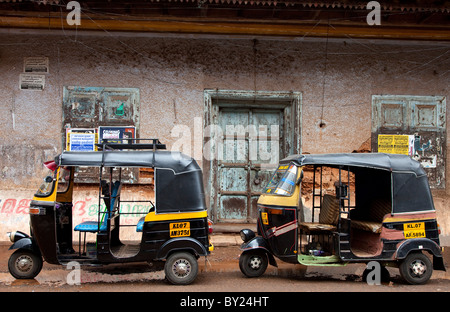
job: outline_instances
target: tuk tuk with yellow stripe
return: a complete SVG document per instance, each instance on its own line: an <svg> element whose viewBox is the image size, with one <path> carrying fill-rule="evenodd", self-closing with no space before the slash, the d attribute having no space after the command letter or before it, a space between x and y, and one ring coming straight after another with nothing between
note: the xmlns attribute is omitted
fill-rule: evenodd
<svg viewBox="0 0 450 312"><path fill-rule="evenodd" d="M385 266L394 266L399 268L400 274L409 284L423 284L429 280L433 270L445 270L439 239L440 230L426 173L420 164L408 156L377 153L361 154L344 154L294 155L282 160L279 166L258 202L257 236L249 229L241 230L241 237L244 241L239 266L245 276L254 277L263 274L268 264L277 265L275 257L289 263L298 263L310 266L340 266L355 262L367 263L374 261L380 263L380 276L388 279L389 273ZM363 278L371 271L366 269Z"/></svg>
<svg viewBox="0 0 450 312"><path fill-rule="evenodd" d="M43 260L51 264L66 264L75 260L82 265L99 265L115 263L148 262L163 262L166 279L173 284L188 284L194 281L198 272L198 265L197 261L200 256L208 256L213 248L209 239L212 228L208 218L204 195L202 171L194 159L178 152L164 151L165 146L156 139L150 139L150 143L117 143L105 141L99 145L101 151L86 152L66 151L45 164L50 170L30 204L30 235L19 231L8 233L13 244L10 249L17 249L9 259L9 271L16 279L33 279L41 270ZM98 174L98 211L93 219L73 225L74 191L75 177L81 169ZM130 200L120 193L125 182L123 171L133 172L133 168L147 168L154 172L154 204L150 198L143 200ZM135 225L123 224L119 221L129 213L120 208L125 204L145 203L149 207ZM133 226L140 237L139 241L129 242L120 240L120 231L126 226ZM94 233L95 241L87 246L85 237L89 233ZM78 250L73 249L73 234L78 232Z"/></svg>

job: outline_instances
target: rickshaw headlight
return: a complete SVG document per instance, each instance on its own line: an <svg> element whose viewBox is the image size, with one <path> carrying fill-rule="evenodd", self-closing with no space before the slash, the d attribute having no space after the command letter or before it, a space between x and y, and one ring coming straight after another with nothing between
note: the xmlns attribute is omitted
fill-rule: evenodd
<svg viewBox="0 0 450 312"><path fill-rule="evenodd" d="M16 231L12 232L8 232L7 234L11 242L14 243L20 240L20 239L29 237L28 235L20 231Z"/></svg>
<svg viewBox="0 0 450 312"><path fill-rule="evenodd" d="M244 229L240 231L240 235L241 239L245 242L247 242L253 238L255 237L255 233L252 230L248 229Z"/></svg>
<svg viewBox="0 0 450 312"><path fill-rule="evenodd" d="M8 236L10 241L13 243L14 243L13 239L14 237L14 233L16 232L7 232L7 236Z"/></svg>

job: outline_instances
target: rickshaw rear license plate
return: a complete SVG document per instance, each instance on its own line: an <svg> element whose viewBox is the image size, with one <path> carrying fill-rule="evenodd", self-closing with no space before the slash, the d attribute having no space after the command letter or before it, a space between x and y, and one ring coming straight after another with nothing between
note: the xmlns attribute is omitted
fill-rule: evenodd
<svg viewBox="0 0 450 312"><path fill-rule="evenodd" d="M170 223L170 237L179 237L190 236L190 222L180 222L176 223Z"/></svg>
<svg viewBox="0 0 450 312"><path fill-rule="evenodd" d="M404 235L406 239L417 238L421 238L426 237L425 228L425 223L423 222L420 222L416 223L406 223L403 225L404 229Z"/></svg>

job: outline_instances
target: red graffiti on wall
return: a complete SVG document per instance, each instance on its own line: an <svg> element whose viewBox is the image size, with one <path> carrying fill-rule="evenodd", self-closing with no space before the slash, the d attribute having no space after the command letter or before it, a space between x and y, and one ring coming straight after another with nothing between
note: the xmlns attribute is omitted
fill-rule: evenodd
<svg viewBox="0 0 450 312"><path fill-rule="evenodd" d="M3 203L0 213L4 213L9 214L13 213L22 214L28 214L30 205L31 199L22 199L18 201L17 199L11 198L7 198Z"/></svg>

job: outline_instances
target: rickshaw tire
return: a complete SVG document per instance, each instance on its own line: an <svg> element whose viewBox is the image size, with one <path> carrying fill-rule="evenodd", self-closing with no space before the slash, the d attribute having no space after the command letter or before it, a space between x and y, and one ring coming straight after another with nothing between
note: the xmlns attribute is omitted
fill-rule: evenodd
<svg viewBox="0 0 450 312"><path fill-rule="evenodd" d="M251 250L242 253L239 259L239 267L241 271L245 276L250 278L257 277L263 275L267 268L268 264L268 258L267 253L261 250ZM251 267L254 265L255 260L258 265L254 268Z"/></svg>
<svg viewBox="0 0 450 312"><path fill-rule="evenodd" d="M198 264L197 259L192 253L188 252L173 252L167 259L164 266L164 269L166 280L172 284L177 285L187 285L191 283L196 279L198 272Z"/></svg>
<svg viewBox="0 0 450 312"><path fill-rule="evenodd" d="M39 274L41 270L43 265L43 261L41 256L27 249L18 249L11 255L8 261L8 269L10 273L14 278L19 279L33 279ZM19 265L16 261L20 261L21 257L23 261L22 265L23 267L22 269L18 267ZM27 267L31 265L31 267Z"/></svg>
<svg viewBox="0 0 450 312"><path fill-rule="evenodd" d="M424 284L431 278L433 267L431 260L427 256L420 252L410 252L407 256L400 264L399 269L400 274L403 279L408 283L414 285L419 285ZM426 271L422 273L420 277L416 276L412 271L415 270L419 271L423 270L424 267ZM413 268L416 264L419 268Z"/></svg>

